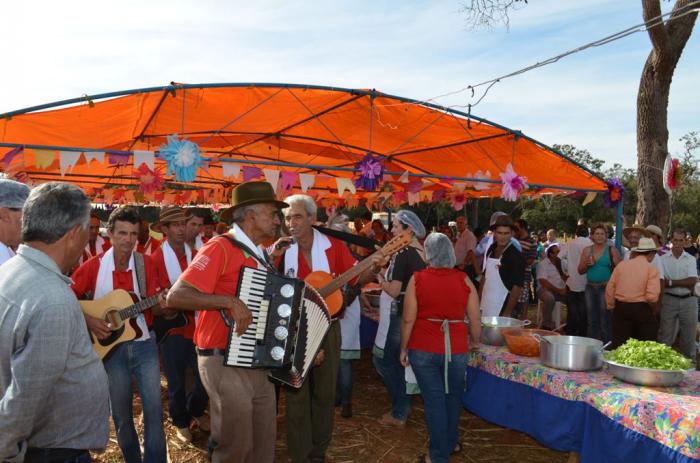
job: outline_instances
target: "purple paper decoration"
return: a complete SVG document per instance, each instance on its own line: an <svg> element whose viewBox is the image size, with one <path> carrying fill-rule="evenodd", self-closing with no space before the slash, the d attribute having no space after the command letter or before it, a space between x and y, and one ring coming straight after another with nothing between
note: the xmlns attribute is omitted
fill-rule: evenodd
<svg viewBox="0 0 700 463"><path fill-rule="evenodd" d="M362 188L366 191L376 191L377 188L383 177L384 167L380 158L374 158L370 152L354 167L359 170L360 176L354 181L355 187Z"/></svg>
<svg viewBox="0 0 700 463"><path fill-rule="evenodd" d="M621 181L618 177L613 177L607 184L607 191L604 196L604 203L606 207L616 207L619 202L623 199L624 195L625 188Z"/></svg>
<svg viewBox="0 0 700 463"><path fill-rule="evenodd" d="M110 153L108 159L108 163L111 165L127 165L129 159L129 155L128 154L116 153Z"/></svg>
<svg viewBox="0 0 700 463"><path fill-rule="evenodd" d="M299 175L295 172L285 171L281 171L281 186L282 190L286 192L291 190L296 184Z"/></svg>
<svg viewBox="0 0 700 463"><path fill-rule="evenodd" d="M259 178L263 177L263 173L260 168L248 166L242 167L243 177L243 181L246 182Z"/></svg>
<svg viewBox="0 0 700 463"><path fill-rule="evenodd" d="M4 168L7 169L14 158L16 156L21 153L24 149L24 147L23 146L19 146L12 149L6 153L2 159L2 163Z"/></svg>

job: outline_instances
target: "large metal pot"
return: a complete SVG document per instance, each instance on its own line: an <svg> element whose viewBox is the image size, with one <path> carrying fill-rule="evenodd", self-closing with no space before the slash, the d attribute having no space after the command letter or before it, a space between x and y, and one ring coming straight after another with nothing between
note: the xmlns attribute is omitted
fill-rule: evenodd
<svg viewBox="0 0 700 463"><path fill-rule="evenodd" d="M501 329L506 328L521 328L530 324L530 320L522 320L506 317L484 316L480 318L482 323L481 332L481 343L484 344L497 346L501 346L505 345L505 340L502 335Z"/></svg>
<svg viewBox="0 0 700 463"><path fill-rule="evenodd" d="M586 337L572 336L543 336L534 335L540 343L540 360L544 365L558 369L572 371L581 371L596 370L602 368L602 351L609 343L605 344L598 340Z"/></svg>

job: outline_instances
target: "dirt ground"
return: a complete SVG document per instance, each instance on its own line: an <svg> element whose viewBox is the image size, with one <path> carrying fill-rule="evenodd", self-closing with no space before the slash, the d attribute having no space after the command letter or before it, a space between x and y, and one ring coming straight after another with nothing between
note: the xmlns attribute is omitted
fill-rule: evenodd
<svg viewBox="0 0 700 463"><path fill-rule="evenodd" d="M340 417L340 408L337 408L333 439L327 455L327 461L339 463L364 462L414 462L427 448L428 437L423 415L423 404L419 396L414 397L411 415L405 428L401 429L390 428L377 423L377 418L390 409L388 397L380 378L373 369L370 351L363 351L361 360L354 362L353 417L348 419ZM464 451L453 458L451 462L540 462L563 463L567 461L568 454L546 448L525 434L500 427L487 422L463 410L460 421L460 433ZM182 444L175 436L174 429L169 423L167 412L166 382L162 378L163 404L166 417L166 435L171 462L180 463L204 463L208 461L206 446L208 435L197 429L193 431L194 440L193 444ZM114 463L123 461L113 431L108 448L104 453L94 456L97 463ZM278 430L276 448L276 462L286 462L286 433L284 417L278 418ZM135 397L135 416L140 415L140 399ZM138 422L139 434L143 435L141 426ZM284 406L282 398L281 409L283 414Z"/></svg>

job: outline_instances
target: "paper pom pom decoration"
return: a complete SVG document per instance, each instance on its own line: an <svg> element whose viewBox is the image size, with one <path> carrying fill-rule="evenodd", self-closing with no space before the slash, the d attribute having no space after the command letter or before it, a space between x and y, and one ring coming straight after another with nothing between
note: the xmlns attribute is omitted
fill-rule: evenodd
<svg viewBox="0 0 700 463"><path fill-rule="evenodd" d="M663 185L666 192L671 195L673 191L679 187L681 183L681 176L682 172L679 166L679 159L673 159L669 156L667 156L664 164L663 177Z"/></svg>
<svg viewBox="0 0 700 463"><path fill-rule="evenodd" d="M473 188L478 191L490 189L492 186L492 182L481 182L475 181L477 182L473 182ZM474 178L481 179L491 179L491 174L489 170L485 171L483 174L480 169L474 174Z"/></svg>
<svg viewBox="0 0 700 463"><path fill-rule="evenodd" d="M604 197L604 203L606 207L616 207L619 202L623 199L625 187L624 186L619 178L615 177L610 180L607 184L607 191Z"/></svg>
<svg viewBox="0 0 700 463"><path fill-rule="evenodd" d="M376 191L377 188L383 177L384 167L380 158L374 158L370 152L354 167L359 170L360 174L359 178L355 179L354 183L357 188L362 188L366 191Z"/></svg>
<svg viewBox="0 0 700 463"><path fill-rule="evenodd" d="M139 179L139 190L145 194L151 194L162 189L164 180L160 173L156 170L152 170L144 164L141 164L139 168L134 171L134 175Z"/></svg>
<svg viewBox="0 0 700 463"><path fill-rule="evenodd" d="M466 194L462 193L454 193L451 198L451 204L455 211L459 211L463 208L467 201L467 197Z"/></svg>
<svg viewBox="0 0 700 463"><path fill-rule="evenodd" d="M509 163L506 168L505 172L500 174L503 184L500 197L508 201L512 202L516 201L519 195L528 188L527 178L519 175L514 171L511 163Z"/></svg>
<svg viewBox="0 0 700 463"><path fill-rule="evenodd" d="M167 144L160 145L160 157L166 161L167 165L167 170L166 175L175 174L175 180L183 182L191 182L195 180L197 168L200 166L202 160L200 150L198 145L188 140L178 140L177 134L167 136Z"/></svg>

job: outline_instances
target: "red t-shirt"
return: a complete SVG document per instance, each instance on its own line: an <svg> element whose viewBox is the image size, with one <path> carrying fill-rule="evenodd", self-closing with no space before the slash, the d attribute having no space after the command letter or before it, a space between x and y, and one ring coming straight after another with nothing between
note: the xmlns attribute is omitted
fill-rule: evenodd
<svg viewBox="0 0 700 463"><path fill-rule="evenodd" d="M242 250L229 243L227 237L214 237L204 245L193 259L190 265L179 278L203 293L208 294L235 296L237 291L238 281L241 267L245 266L257 269L257 262L254 257L244 255ZM221 313L217 310L203 310L199 312L194 335L194 343L201 349L226 349L228 342L229 329L224 322Z"/></svg>
<svg viewBox="0 0 700 463"><path fill-rule="evenodd" d="M427 319L450 320L461 320L465 319L470 290L465 281L465 274L459 270L444 268L427 268L413 274L415 285L417 304L417 318L407 348L441 354L445 354L444 335L439 321L432 321ZM449 323L451 350L453 354L467 353L468 348L468 332L466 323Z"/></svg>
<svg viewBox="0 0 700 463"><path fill-rule="evenodd" d="M170 288L171 286L164 259L162 247L158 247L154 253L150 257L155 267L159 285L162 288ZM187 326L170 330L169 335L181 335L187 339L193 339L195 327L195 319L193 311L186 311L185 314L188 318L188 322ZM176 254L181 271L185 271L188 266L186 254L180 255ZM196 254L196 250L192 249L192 253L193 259Z"/></svg>
<svg viewBox="0 0 700 463"><path fill-rule="evenodd" d="M157 240L153 238L149 238L149 240L144 244L137 243L136 251L142 254L147 255L152 255L156 250L160 248L162 241Z"/></svg>
<svg viewBox="0 0 700 463"><path fill-rule="evenodd" d="M93 299L100 265L100 256L96 256L91 258L76 269L76 271L70 276L73 281L72 288L78 299ZM154 295L161 289L158 283L158 279L154 264L149 256L144 256L144 260L146 287L146 296L150 297ZM133 278L130 270L123 271L115 270L113 273L113 289L123 289L130 292L134 292ZM152 320L151 308L143 312L147 323L150 327Z"/></svg>

